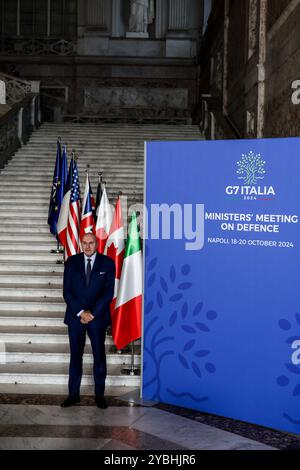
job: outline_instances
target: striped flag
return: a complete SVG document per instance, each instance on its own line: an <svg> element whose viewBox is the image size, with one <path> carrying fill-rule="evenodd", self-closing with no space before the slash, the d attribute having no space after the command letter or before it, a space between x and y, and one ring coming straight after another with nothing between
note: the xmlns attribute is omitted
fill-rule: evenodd
<svg viewBox="0 0 300 470"><path fill-rule="evenodd" d="M91 232L95 233L95 225L93 213L92 201L92 197L90 184L88 171L86 175L86 180L84 196L82 210L80 228L80 241L84 235Z"/></svg>
<svg viewBox="0 0 300 470"><path fill-rule="evenodd" d="M105 186L104 186L101 200L98 213L96 228L96 236L98 240L98 251L101 255L104 253L106 242L109 234L112 221L112 211L107 195Z"/></svg>
<svg viewBox="0 0 300 470"><path fill-rule="evenodd" d="M80 242L79 238L80 222L80 191L78 170L77 165L75 160L74 165L72 183L70 198L70 202L68 219L66 241L66 255L65 259L80 252Z"/></svg>
<svg viewBox="0 0 300 470"><path fill-rule="evenodd" d="M57 232L59 239L61 243L66 250L67 244L67 230L69 211L71 193L73 176L74 162L74 156L73 154L71 159L69 167L68 178L65 188L63 200L61 205L60 212L57 224Z"/></svg>
<svg viewBox="0 0 300 470"><path fill-rule="evenodd" d="M124 237L125 239L122 217L122 213L121 198L119 197L116 205L112 222L109 234L106 243L104 254L110 257L114 260L116 268L115 285L114 296L110 308L112 314L113 312L115 303L118 291L119 282L121 277L121 273L122 269L124 256L125 246Z"/></svg>
<svg viewBox="0 0 300 470"><path fill-rule="evenodd" d="M135 213L133 213L126 246L122 271L115 308L112 317L112 335L114 342L118 349L122 349L130 343L141 337L142 299L142 294L143 290L142 283L142 257L140 237Z"/></svg>

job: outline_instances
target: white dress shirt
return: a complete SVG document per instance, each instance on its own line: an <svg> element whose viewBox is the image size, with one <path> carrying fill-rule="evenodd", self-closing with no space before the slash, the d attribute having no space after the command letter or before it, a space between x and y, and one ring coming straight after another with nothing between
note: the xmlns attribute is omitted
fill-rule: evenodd
<svg viewBox="0 0 300 470"><path fill-rule="evenodd" d="M89 257L84 254L85 270L85 275L87 271L88 260L90 259L91 261L91 269L92 271L93 267L96 257L97 253L96 251L92 256ZM85 310L81 310L77 315L79 317L84 311Z"/></svg>

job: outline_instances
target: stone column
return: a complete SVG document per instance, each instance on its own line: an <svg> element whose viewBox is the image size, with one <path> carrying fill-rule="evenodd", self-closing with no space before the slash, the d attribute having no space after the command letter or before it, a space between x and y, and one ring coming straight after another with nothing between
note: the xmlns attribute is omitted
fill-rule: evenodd
<svg viewBox="0 0 300 470"><path fill-rule="evenodd" d="M189 25L188 16L188 0L169 0L169 23L168 27L169 31L183 31L187 30Z"/></svg>
<svg viewBox="0 0 300 470"><path fill-rule="evenodd" d="M112 37L120 37L121 35L121 0L112 0Z"/></svg>
<svg viewBox="0 0 300 470"><path fill-rule="evenodd" d="M257 64L258 70L258 93L257 116L257 138L264 138L265 111L266 90L265 73L265 67L267 51L267 0L260 0L260 13L259 36L259 63Z"/></svg>
<svg viewBox="0 0 300 470"><path fill-rule="evenodd" d="M156 39L160 39L165 38L168 28L168 2L165 0L157 0L156 3L156 8L155 29L155 35Z"/></svg>
<svg viewBox="0 0 300 470"><path fill-rule="evenodd" d="M224 44L223 67L223 113L227 115L228 113L228 66L229 44L229 22L230 22L229 18L230 0L225 0L224 7Z"/></svg>
<svg viewBox="0 0 300 470"><path fill-rule="evenodd" d="M258 12L258 0L249 0L249 10L248 31L248 59L250 59L254 53L256 49L257 45L257 34Z"/></svg>
<svg viewBox="0 0 300 470"><path fill-rule="evenodd" d="M104 0L85 0L87 1L86 10L86 22L88 27L102 28L106 28L106 10L105 6L106 1Z"/></svg>
<svg viewBox="0 0 300 470"><path fill-rule="evenodd" d="M6 104L6 85L4 81L0 80L0 104Z"/></svg>

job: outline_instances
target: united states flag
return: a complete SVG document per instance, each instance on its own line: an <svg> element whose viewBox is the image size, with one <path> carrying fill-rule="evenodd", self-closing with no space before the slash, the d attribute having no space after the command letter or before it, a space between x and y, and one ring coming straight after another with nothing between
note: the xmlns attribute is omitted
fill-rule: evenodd
<svg viewBox="0 0 300 470"><path fill-rule="evenodd" d="M72 184L70 200L69 215L68 217L67 234L66 259L71 256L76 254L80 252L80 243L79 239L80 223L80 193L79 178L77 164L75 161L74 166Z"/></svg>

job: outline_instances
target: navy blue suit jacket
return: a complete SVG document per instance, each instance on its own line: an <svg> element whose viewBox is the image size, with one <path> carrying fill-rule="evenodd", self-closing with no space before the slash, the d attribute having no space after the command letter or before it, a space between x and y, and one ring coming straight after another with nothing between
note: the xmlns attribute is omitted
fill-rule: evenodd
<svg viewBox="0 0 300 470"><path fill-rule="evenodd" d="M109 308L114 293L115 273L115 262L110 258L101 254L97 253L91 274L89 285L86 285L84 254L80 253L69 258L65 265L63 291L63 295L67 305L64 322L70 326L76 322L80 322L80 317L77 316L81 310L89 310L95 317L93 321L105 328L111 325L110 309Z"/></svg>

